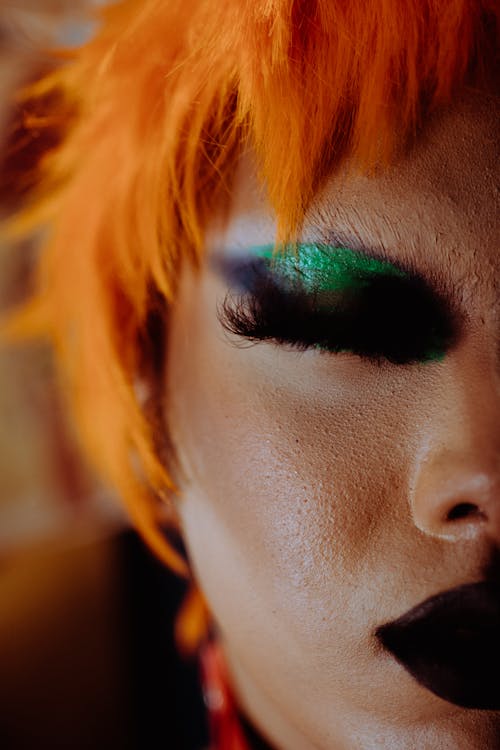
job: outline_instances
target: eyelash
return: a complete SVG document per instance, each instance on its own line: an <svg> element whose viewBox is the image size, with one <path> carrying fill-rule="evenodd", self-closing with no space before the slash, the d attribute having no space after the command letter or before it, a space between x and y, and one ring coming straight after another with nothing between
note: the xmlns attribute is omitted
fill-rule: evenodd
<svg viewBox="0 0 500 750"><path fill-rule="evenodd" d="M334 354L347 352L379 364L386 362L398 365L419 364L441 359L452 344L454 335L449 317L443 309L442 303L428 290L417 288L410 278L404 285L393 279L381 278L378 284L372 284L372 294L375 304L370 299L370 288L359 298L349 299L349 293L340 294L340 304L326 308L319 306L317 296L280 288L272 279L272 275L255 274L250 291L237 295L229 293L218 310L219 321L227 331L251 342L270 341L300 350L317 349ZM384 286L391 292L384 295Z"/></svg>

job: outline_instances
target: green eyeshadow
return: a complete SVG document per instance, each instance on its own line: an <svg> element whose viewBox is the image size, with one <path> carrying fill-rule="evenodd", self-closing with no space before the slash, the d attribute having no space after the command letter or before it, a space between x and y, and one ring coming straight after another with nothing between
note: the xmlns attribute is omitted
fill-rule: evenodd
<svg viewBox="0 0 500 750"><path fill-rule="evenodd" d="M338 292L359 289L367 286L376 277L394 277L407 278L407 274L389 262L377 259L345 247L334 247L313 243L306 243L295 245L285 245L281 247L270 244L251 248L250 253L267 261L272 271L281 281L294 285L299 284L305 293Z"/></svg>

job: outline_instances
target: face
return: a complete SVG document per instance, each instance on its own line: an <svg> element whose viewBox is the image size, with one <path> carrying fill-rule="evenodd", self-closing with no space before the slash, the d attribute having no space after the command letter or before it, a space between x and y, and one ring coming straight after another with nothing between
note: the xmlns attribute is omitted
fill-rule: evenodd
<svg viewBox="0 0 500 750"><path fill-rule="evenodd" d="M274 218L254 178L250 157L242 160L229 211L215 221L208 234L206 260L199 272L183 267L178 297L169 319L165 384L165 420L176 451L181 497L178 510L195 574L214 614L241 706L275 746L292 750L389 747L496 748L500 713L487 705L465 708L463 696L425 686L425 673L414 676L382 644L376 631L435 595L486 580L500 541L500 371L499 366L500 266L499 241L498 103L483 96L469 97L431 123L414 148L394 166L370 177L346 171L331 177L308 210L297 256L287 247L275 262L268 257L275 233ZM438 615L458 598L450 593Z"/></svg>

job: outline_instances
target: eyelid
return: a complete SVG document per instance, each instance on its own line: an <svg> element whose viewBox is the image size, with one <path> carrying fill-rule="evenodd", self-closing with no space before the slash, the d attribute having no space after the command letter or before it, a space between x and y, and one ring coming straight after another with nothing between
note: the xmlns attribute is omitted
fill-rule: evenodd
<svg viewBox="0 0 500 750"><path fill-rule="evenodd" d="M271 244L252 247L249 256L265 260L269 265L270 270L278 275L285 282L294 283L299 281L309 291L333 291L356 287L365 282L367 278L381 275L406 278L407 272L390 262L343 246L334 247L318 243L297 243L299 244L276 246Z"/></svg>
<svg viewBox="0 0 500 750"><path fill-rule="evenodd" d="M328 282L322 289L313 273L312 284L305 283L302 275L295 272L296 265L287 265L285 275L274 261L274 249L268 245L264 251L246 259L225 259L220 268L231 288L240 294L240 298L227 298L220 321L228 330L250 340L271 340L303 349L314 347L334 352L349 351L369 359L385 359L396 364L404 364L440 359L453 343L453 323L441 298L430 289L421 278L413 277L389 264L378 261L372 266L363 259L362 269L368 269L373 274L353 273L353 266L347 263L347 285ZM346 249L345 257L351 261L353 252ZM324 253L324 248L314 247L314 254ZM361 266L354 264L354 272ZM327 257L321 254L320 261ZM403 322L406 318L406 332Z"/></svg>
<svg viewBox="0 0 500 750"><path fill-rule="evenodd" d="M398 259L389 258L375 250L357 246L353 243L336 245L323 242L300 242L293 245L285 245L281 246L270 243L248 247L244 253L240 248L235 255L229 250L212 259L213 267L227 282L231 281L241 288L240 270L242 266L250 267L259 259L272 260L275 268L277 257L282 270L288 253L290 257L296 257L296 252L318 247L330 265L336 256L342 260L342 254L349 256L355 262L358 272L366 271L405 278L427 290L427 293L434 295L457 331L461 331L467 317L447 288L445 282L434 273L424 275L412 264L403 263ZM334 239L345 241L349 238L339 236Z"/></svg>

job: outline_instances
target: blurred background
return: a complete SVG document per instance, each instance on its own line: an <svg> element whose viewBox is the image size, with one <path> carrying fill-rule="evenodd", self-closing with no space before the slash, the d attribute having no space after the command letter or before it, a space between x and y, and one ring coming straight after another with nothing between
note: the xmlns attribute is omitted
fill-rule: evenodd
<svg viewBox="0 0 500 750"><path fill-rule="evenodd" d="M92 478L81 461L55 383L50 353L40 345L0 350L0 749L5 750L40 748L181 748L163 737L162 705L174 699L178 687L167 675L172 644L169 630L173 614L184 588L163 570L130 528L118 502ZM93 24L84 13L99 0L0 0L0 167L5 164L16 91L51 63L47 50L58 45L78 45L92 32ZM24 242L12 247L0 239L0 312L21 301L27 292L37 244ZM5 187L0 192L0 212L5 217L17 200Z"/></svg>
<svg viewBox="0 0 500 750"><path fill-rule="evenodd" d="M112 502L93 484L79 463L54 386L49 352L33 347L29 350L0 351L0 548L3 552L47 535L63 533L68 523L72 526L94 516L116 515L118 505ZM92 5L89 0L0 0L0 143L7 150L17 89L51 64L48 50L59 44L77 44L91 32L91 25L82 13L85 5ZM24 243L14 247L8 246L4 240L0 248L0 304L3 311L19 303L29 291L30 275L36 248ZM1 210L5 216L15 206L16 198L7 187L0 192Z"/></svg>

